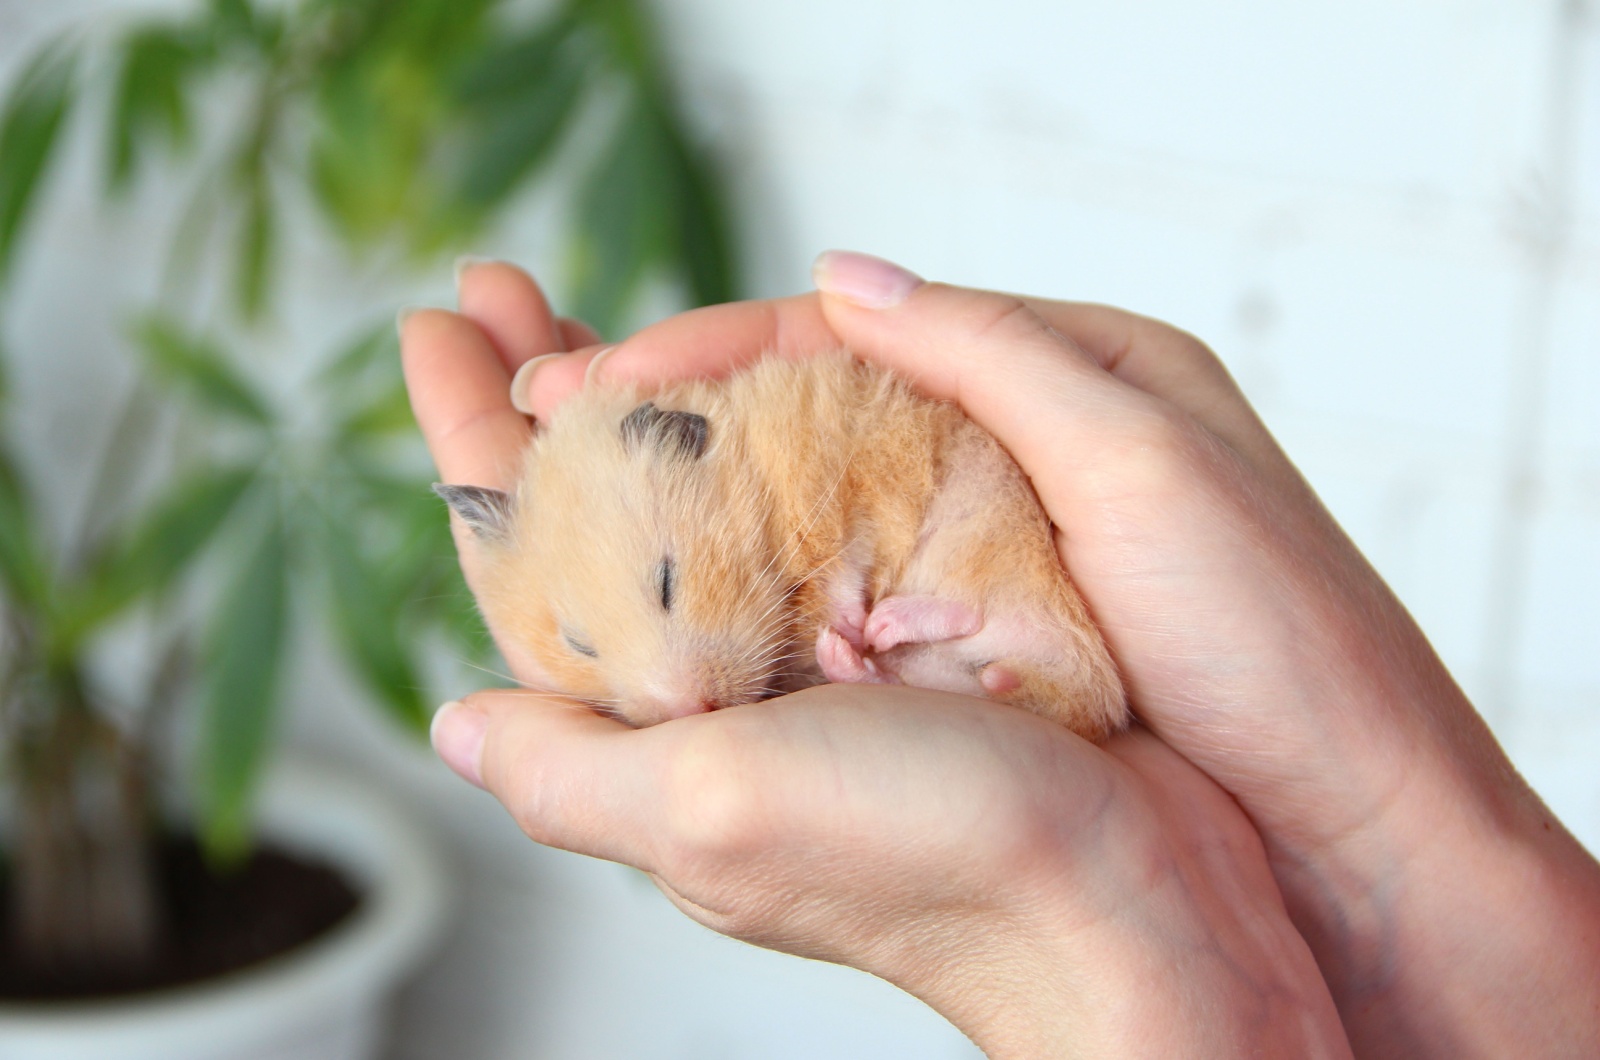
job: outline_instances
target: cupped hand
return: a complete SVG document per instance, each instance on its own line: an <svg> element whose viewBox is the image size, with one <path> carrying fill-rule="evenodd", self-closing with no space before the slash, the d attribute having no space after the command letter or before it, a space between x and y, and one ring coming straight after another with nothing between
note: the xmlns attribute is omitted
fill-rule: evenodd
<svg viewBox="0 0 1600 1060"><path fill-rule="evenodd" d="M1141 720L1241 799L1274 846L1298 852L1329 843L1382 814L1422 753L1439 756L1488 741L1486 732L1404 610L1321 507L1211 352L1193 338L1157 322L1104 307L1030 299L929 283L861 255L831 255L817 269L823 296L716 306L670 318L602 352L590 348L540 365L519 381L519 402L537 417L546 416L590 374L650 382L725 373L768 350L799 357L840 343L907 376L929 395L954 401L1002 442L1027 473L1057 529L1059 552L1109 642ZM882 288L854 298L845 288L852 283Z"/></svg>
<svg viewBox="0 0 1600 1060"><path fill-rule="evenodd" d="M994 1055L1233 1055L1248 1048L1276 1054L1346 1055L1341 1027L1307 948L1290 925L1255 832L1227 794L1146 732L1135 730L1099 749L1032 715L983 701L905 688L827 686L777 700L634 730L561 697L526 689L481 693L440 712L435 744L452 767L497 795L531 838L640 867L686 912L715 929L771 947L849 964L875 973L922 997ZM504 265L479 265L464 277L461 314L419 310L402 322L405 367L417 417L445 479L462 484L508 487L530 428L508 403L514 371L537 355L581 348L540 368L576 383L595 353L592 332L554 318L531 280ZM814 298L725 309L764 318L775 347L797 354L834 341ZM471 537L458 536L469 581L475 574ZM713 330L697 348L716 353Z"/></svg>
<svg viewBox="0 0 1600 1060"><path fill-rule="evenodd" d="M1142 723L1236 797L1259 831L1288 906L1316 954L1362 1050L1382 1055L1449 1055L1540 1041L1600 1041L1586 992L1600 985L1600 871L1519 779L1408 613L1323 508L1209 349L1191 336L1155 321L1101 306L1033 299L931 283L861 254L829 254L817 263L818 297L718 306L674 317L631 337L596 361L594 348L552 359L519 379L519 405L545 416L589 374L646 382L724 373L767 350L794 357L840 343L913 379L927 394L953 400L1004 444L1028 475L1057 528L1060 554L1108 639ZM1524 988L1508 994L1495 968L1517 969Z"/></svg>
<svg viewBox="0 0 1600 1060"><path fill-rule="evenodd" d="M960 696L890 686L823 686L775 700L634 730L558 698L518 691L481 693L448 708L437 728L476 734L440 752L497 797L533 840L644 868L681 910L715 930L759 945L868 970L925 1000L993 1056L1348 1055L1338 1017L1309 951L1288 920L1256 835L1227 795L1145 731L1122 733L1101 749L1032 714Z"/></svg>

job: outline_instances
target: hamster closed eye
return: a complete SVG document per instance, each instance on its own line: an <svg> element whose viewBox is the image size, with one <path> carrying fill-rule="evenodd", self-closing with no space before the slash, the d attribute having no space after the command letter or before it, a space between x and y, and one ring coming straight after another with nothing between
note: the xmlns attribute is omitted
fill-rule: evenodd
<svg viewBox="0 0 1600 1060"><path fill-rule="evenodd" d="M436 487L477 536L488 570L479 594L484 616L499 635L530 654L552 687L637 725L743 704L829 680L914 684L1016 703L1097 739L1125 724L1127 713L1115 666L1055 553L1049 524L1025 478L999 445L952 406L922 398L897 378L839 351L795 362L770 356L726 380L684 383L648 396L628 387L592 386L567 401L531 442L512 493L461 486Z"/></svg>

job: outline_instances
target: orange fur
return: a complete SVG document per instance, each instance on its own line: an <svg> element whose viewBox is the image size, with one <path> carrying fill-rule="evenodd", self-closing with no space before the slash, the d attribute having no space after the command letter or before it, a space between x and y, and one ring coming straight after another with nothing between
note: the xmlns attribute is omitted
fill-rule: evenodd
<svg viewBox="0 0 1600 1060"><path fill-rule="evenodd" d="M769 357L724 381L681 383L648 397L658 408L703 414L709 441L699 457L664 445L624 445L620 424L647 396L629 387L592 387L569 400L536 436L527 454L507 536L485 543L491 570L480 599L488 622L533 656L557 690L586 700L639 725L700 709L736 705L823 681L814 647L822 627L838 627L859 643L860 621L883 602L902 596L950 602L981 614L983 627L970 635L862 652L884 678L1015 702L1097 740L1125 724L1127 714L1120 682L1102 639L1056 557L1048 521L1022 473L996 442L952 406L920 397L898 378L840 352L797 361ZM670 608L662 604L661 570L668 559L675 574Z"/></svg>

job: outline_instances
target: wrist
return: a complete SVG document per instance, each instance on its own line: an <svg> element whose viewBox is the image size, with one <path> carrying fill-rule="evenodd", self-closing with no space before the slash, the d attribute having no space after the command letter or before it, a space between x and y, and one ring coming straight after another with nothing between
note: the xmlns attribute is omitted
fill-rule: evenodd
<svg viewBox="0 0 1600 1060"><path fill-rule="evenodd" d="M1485 752L1429 764L1420 760L1383 815L1314 851L1271 850L1296 924L1311 945L1359 1053L1378 1056L1537 1055L1600 1055L1600 868L1518 777L1484 731Z"/></svg>
<svg viewBox="0 0 1600 1060"><path fill-rule="evenodd" d="M1266 951L1279 949L1275 943L1262 947L1243 965L1211 928L1180 917L1158 923L1145 919L1104 923L1047 953L1039 949L983 970L991 973L983 984L966 984L961 999L928 999L994 1060L1064 1056L1081 1057L1259 1056L1350 1057L1350 1052L1338 1014L1309 954L1295 936L1304 957L1284 964L1266 960Z"/></svg>

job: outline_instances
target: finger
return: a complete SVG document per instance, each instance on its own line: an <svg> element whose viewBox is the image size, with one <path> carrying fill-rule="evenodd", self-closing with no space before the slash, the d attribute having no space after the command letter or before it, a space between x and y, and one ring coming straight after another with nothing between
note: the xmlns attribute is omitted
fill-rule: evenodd
<svg viewBox="0 0 1600 1060"><path fill-rule="evenodd" d="M545 355L527 362L511 380L511 401L518 411L547 423L561 402L584 385L592 364L613 347L591 345L574 350L570 353Z"/></svg>
<svg viewBox="0 0 1600 1060"><path fill-rule="evenodd" d="M514 481L520 453L529 440L530 426L512 407L509 400L509 374L498 352L480 327L463 316L443 310L426 309L409 313L400 324L403 369L413 411L444 482L508 489Z"/></svg>
<svg viewBox="0 0 1600 1060"><path fill-rule="evenodd" d="M1177 406L1253 462L1283 459L1278 447L1220 359L1198 339L1163 322L1104 305L1024 298L1027 305L1049 324L1094 357L1103 368L1133 386Z"/></svg>
<svg viewBox="0 0 1600 1060"><path fill-rule="evenodd" d="M602 370L594 377L610 381L625 380L652 386L683 379L719 377L770 352L786 357L802 357L838 347L839 342L821 312L819 299L813 294L780 299L731 303L700 308L670 317L646 328L618 344L607 356Z"/></svg>
<svg viewBox="0 0 1600 1060"><path fill-rule="evenodd" d="M1023 301L1013 296L924 282L894 265L861 255L829 253L820 258L815 271L825 315L846 344L864 356L896 370L933 397L954 401L999 439L1034 478L1041 495L1064 475L1096 467L1126 424L1160 415L1156 400L1104 371L1092 356L1054 328Z"/></svg>
<svg viewBox="0 0 1600 1060"><path fill-rule="evenodd" d="M541 420L548 418L559 405L589 381L635 382L648 389L684 379L721 377L771 351L785 357L801 357L836 348L841 345L821 314L819 300L814 294L775 300L738 302L701 308L671 317L646 328L616 345L575 350L571 357L550 358L537 364L533 373L516 380L518 406ZM603 352L603 363L589 366Z"/></svg>
<svg viewBox="0 0 1600 1060"><path fill-rule="evenodd" d="M564 341L563 349L574 350L589 346L597 346L603 343L602 337L588 324L575 318L559 317L556 322Z"/></svg>
<svg viewBox="0 0 1600 1060"><path fill-rule="evenodd" d="M650 836L658 831L654 810L660 799L655 770L647 758L656 742L650 730L639 731L597 714L579 702L558 695L520 690L480 691L443 709L434 721L432 736L436 749L453 770L492 793L529 836L540 843L643 868L654 867Z"/></svg>
<svg viewBox="0 0 1600 1060"><path fill-rule="evenodd" d="M522 269L505 262L464 259L457 265L456 278L460 313L478 325L490 342L507 373L514 373L524 362L538 355L571 349L538 284Z"/></svg>

